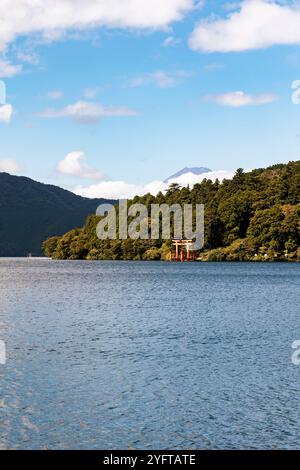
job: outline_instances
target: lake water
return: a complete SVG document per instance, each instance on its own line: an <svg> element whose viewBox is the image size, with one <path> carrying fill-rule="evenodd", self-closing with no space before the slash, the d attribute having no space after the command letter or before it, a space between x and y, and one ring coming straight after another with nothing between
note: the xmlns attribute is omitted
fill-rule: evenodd
<svg viewBox="0 0 300 470"><path fill-rule="evenodd" d="M197 263L123 262L63 262L24 259L17 260L1 259L0 266L0 338L7 343L7 365L0 365L0 448L27 449L167 449L300 448L300 367L292 364L292 342L300 338L299 292L300 264Z"/></svg>

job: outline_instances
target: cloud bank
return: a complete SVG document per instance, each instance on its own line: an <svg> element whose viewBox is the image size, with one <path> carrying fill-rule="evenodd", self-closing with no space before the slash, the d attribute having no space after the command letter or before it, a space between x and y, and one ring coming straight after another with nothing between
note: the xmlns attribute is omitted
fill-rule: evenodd
<svg viewBox="0 0 300 470"><path fill-rule="evenodd" d="M266 48L276 45L291 45L300 44L300 5L298 1L287 4L287 2L279 2L272 0L244 0L237 8L234 12L229 13L225 19L219 19L214 16L208 19L203 20L198 24L190 37L189 43L191 48L198 51L209 52L232 52Z"/></svg>
<svg viewBox="0 0 300 470"><path fill-rule="evenodd" d="M6 46L20 36L26 36L38 33L42 34L45 39L52 40L59 39L68 31L81 31L98 27L145 29L160 29L165 28L171 23L182 19L186 13L192 10L198 3L192 0L94 0L0 0L0 51L4 50Z"/></svg>
<svg viewBox="0 0 300 470"><path fill-rule="evenodd" d="M137 30L165 30L174 22L182 20L186 14L203 6L204 1L189 0L59 0L0 0L0 52L6 51L8 45L20 37L25 37L38 34L48 41L55 41L67 37L69 33L79 33L101 27ZM189 43L191 48L198 51L211 52L230 52L266 48L275 45L293 45L300 44L300 5L298 0L293 1L257 0L244 0L240 2L229 2L225 10L226 14L225 18L213 15L200 21L190 36ZM167 46L178 44L178 39L171 35L166 37L163 44ZM9 74L19 73L20 66L10 65L16 70L10 69ZM35 63L36 59L27 55L22 58L30 63Z"/></svg>
<svg viewBox="0 0 300 470"><path fill-rule="evenodd" d="M138 185L127 183L123 181L105 181L85 187L83 186L78 186L72 190L74 193L85 197L92 198L124 199L131 198L137 195L141 196L150 193L155 195L160 191L166 191L172 182L180 184L182 186L188 186L193 187L196 183L200 183L205 178L213 180L219 179L221 182L224 178L229 179L233 177L235 172L231 171L213 171L199 175L195 175L192 173L188 173L168 182L167 184L161 181L154 181L144 185Z"/></svg>

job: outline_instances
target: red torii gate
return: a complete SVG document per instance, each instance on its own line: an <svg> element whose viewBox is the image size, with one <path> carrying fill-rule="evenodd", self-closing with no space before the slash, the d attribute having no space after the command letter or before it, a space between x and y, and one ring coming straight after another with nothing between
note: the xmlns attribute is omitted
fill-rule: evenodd
<svg viewBox="0 0 300 470"><path fill-rule="evenodd" d="M171 261L195 261L196 253L194 253L196 252L191 250L191 245L193 244L193 240L179 239L175 239L171 241L174 247L175 245L175 254L174 256L172 252L171 254Z"/></svg>

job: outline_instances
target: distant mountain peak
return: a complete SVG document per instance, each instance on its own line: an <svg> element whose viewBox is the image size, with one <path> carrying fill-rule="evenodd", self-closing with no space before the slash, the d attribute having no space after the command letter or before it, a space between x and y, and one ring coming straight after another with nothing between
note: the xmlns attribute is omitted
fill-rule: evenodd
<svg viewBox="0 0 300 470"><path fill-rule="evenodd" d="M204 167L185 167L185 168L170 176L165 180L164 179L164 183L168 183L169 181L177 178L181 176L186 174L191 173L195 175L199 175L213 171L211 169Z"/></svg>

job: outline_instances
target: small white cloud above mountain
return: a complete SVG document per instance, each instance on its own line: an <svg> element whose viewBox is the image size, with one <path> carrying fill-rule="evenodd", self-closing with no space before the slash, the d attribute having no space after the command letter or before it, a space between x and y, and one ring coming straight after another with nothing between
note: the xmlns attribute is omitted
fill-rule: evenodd
<svg viewBox="0 0 300 470"><path fill-rule="evenodd" d="M13 159L0 159L0 172L5 172L11 174L16 174L19 170L19 166L17 162Z"/></svg>
<svg viewBox="0 0 300 470"><path fill-rule="evenodd" d="M123 182L125 181L103 181L103 182L86 187L82 186L78 186L74 188L73 192L84 197L93 198L123 199L132 198L136 195L143 195L148 193L155 194L165 189L165 184L159 181L155 181L148 184L143 185L139 185Z"/></svg>
<svg viewBox="0 0 300 470"><path fill-rule="evenodd" d="M57 168L58 172L66 175L84 179L99 180L104 178L103 174L97 170L89 166L86 162L86 156L84 152L80 151L75 151L67 154L64 159L59 162Z"/></svg>

